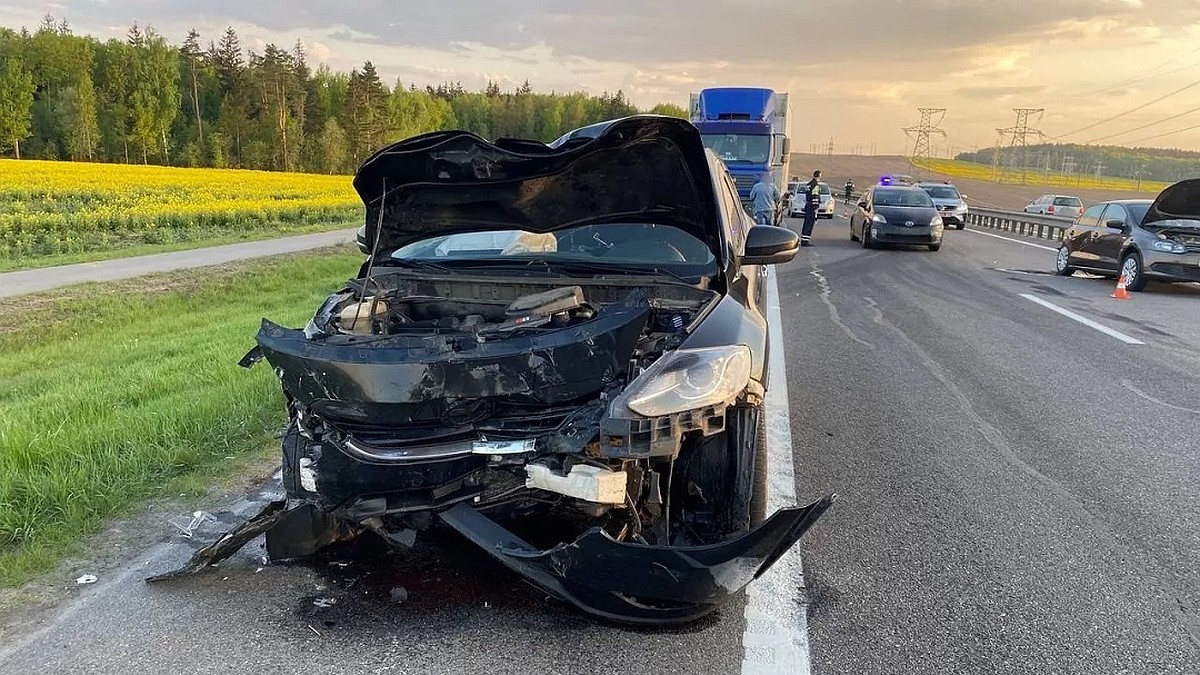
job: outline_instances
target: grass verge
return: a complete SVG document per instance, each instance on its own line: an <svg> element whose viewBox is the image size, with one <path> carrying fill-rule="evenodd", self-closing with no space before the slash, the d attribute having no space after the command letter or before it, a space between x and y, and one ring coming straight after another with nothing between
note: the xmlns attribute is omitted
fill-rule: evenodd
<svg viewBox="0 0 1200 675"><path fill-rule="evenodd" d="M290 325L302 324L333 288L354 274L362 257L350 246L321 251L153 276L110 285L88 284L61 289L55 297L23 296L0 301L0 516L0 586L15 586L49 568L87 534L142 499L194 489L268 445L282 420L281 395L269 368L241 369L235 363L251 345L262 316Z"/></svg>
<svg viewBox="0 0 1200 675"><path fill-rule="evenodd" d="M155 243L147 243L141 239L131 239L111 243L109 249L6 258L0 257L0 273L19 270L43 268L56 266L194 249L219 245L273 239L282 237L351 228L361 223L361 217L348 217L343 220L332 222L325 221L309 223L280 223L264 228L251 228L236 230L209 229L178 230L164 235L175 238Z"/></svg>

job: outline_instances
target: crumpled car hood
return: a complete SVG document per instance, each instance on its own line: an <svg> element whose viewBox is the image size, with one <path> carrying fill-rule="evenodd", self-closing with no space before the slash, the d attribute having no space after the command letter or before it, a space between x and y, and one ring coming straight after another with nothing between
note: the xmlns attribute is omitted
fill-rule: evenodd
<svg viewBox="0 0 1200 675"><path fill-rule="evenodd" d="M1200 179L1188 179L1176 183L1167 187L1159 194L1142 220L1142 226L1172 220L1200 220Z"/></svg>
<svg viewBox="0 0 1200 675"><path fill-rule="evenodd" d="M427 237L478 231L517 229L540 233L604 222L641 222L676 226L706 243L717 260L723 260L719 212L699 131L685 120L652 115L639 115L612 122L594 138L577 140L553 147L533 140L501 140L493 143L466 131L435 132L407 139L381 149L362 164L353 183L366 208L366 242L373 244L378 230L380 255Z"/></svg>

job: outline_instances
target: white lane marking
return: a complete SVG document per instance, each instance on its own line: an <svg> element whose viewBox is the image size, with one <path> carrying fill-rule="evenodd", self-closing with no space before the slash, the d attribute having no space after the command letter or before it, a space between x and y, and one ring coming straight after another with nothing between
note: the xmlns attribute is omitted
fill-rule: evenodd
<svg viewBox="0 0 1200 675"><path fill-rule="evenodd" d="M799 549L793 546L764 574L748 586L741 672L745 675L811 675L803 570ZM771 344L769 381L764 404L767 426L767 445L769 476L768 513L796 504L796 490L785 360L776 272L772 267L764 295L768 315L769 339Z"/></svg>
<svg viewBox="0 0 1200 675"><path fill-rule="evenodd" d="M1021 294L1022 297L1057 313L1119 340L1127 344L1136 345L1144 344L1143 342L1118 331L1096 322L1086 317L1061 307L1031 294Z"/></svg>
<svg viewBox="0 0 1200 675"><path fill-rule="evenodd" d="M986 236L1022 245L1041 249L1054 252L1059 250L1055 248L1029 242L1023 241L1017 239L980 231L972 228L962 230L964 231L983 236Z"/></svg>
<svg viewBox="0 0 1200 675"><path fill-rule="evenodd" d="M1127 380L1123 380L1122 385L1140 397L1159 406L1196 415L1200 415L1200 410L1180 406L1159 399L1139 389Z"/></svg>

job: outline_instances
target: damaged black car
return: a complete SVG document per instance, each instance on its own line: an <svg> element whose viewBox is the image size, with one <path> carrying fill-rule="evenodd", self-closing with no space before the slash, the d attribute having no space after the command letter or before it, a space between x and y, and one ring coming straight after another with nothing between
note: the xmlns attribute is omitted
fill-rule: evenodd
<svg viewBox="0 0 1200 675"><path fill-rule="evenodd" d="M766 267L795 257L799 240L789 229L752 224L722 163L704 148L699 132L686 121L646 114L586 127L549 144L508 138L492 142L464 131L434 132L395 143L366 160L353 181L368 213L360 244L369 255L355 277L329 297L304 329L264 322L244 366L265 359L281 381L289 420L282 438L283 482L288 498L196 555L189 572L213 563L264 531L271 559L302 557L333 541L373 533L400 547L416 545L423 530L448 525L544 591L599 617L639 623L677 623L704 616L763 572L794 544L833 502L835 495L766 516L767 466L763 405L769 349L763 290Z"/></svg>

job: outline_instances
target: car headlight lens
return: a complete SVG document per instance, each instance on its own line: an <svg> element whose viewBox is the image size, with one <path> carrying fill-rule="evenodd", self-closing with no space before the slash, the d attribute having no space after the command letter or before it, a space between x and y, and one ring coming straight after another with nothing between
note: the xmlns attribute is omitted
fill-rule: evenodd
<svg viewBox="0 0 1200 675"><path fill-rule="evenodd" d="M935 215L931 221L930 225L935 228L943 226L943 219L939 216Z"/></svg>
<svg viewBox="0 0 1200 675"><path fill-rule="evenodd" d="M887 222L886 218L880 214L874 214L872 218L872 223L882 224L886 224Z"/></svg>
<svg viewBox="0 0 1200 675"><path fill-rule="evenodd" d="M968 205L964 202L956 206L954 210L960 213L966 213L968 210Z"/></svg>
<svg viewBox="0 0 1200 675"><path fill-rule="evenodd" d="M1182 254L1187 252L1186 247L1178 242L1167 240L1161 240L1153 242L1152 247L1156 251L1178 254Z"/></svg>
<svg viewBox="0 0 1200 675"><path fill-rule="evenodd" d="M713 348L681 349L667 353L638 376L613 402L613 412L619 412L623 407L643 417L657 417L701 408L733 400L750 382L752 362L749 348L740 344Z"/></svg>

